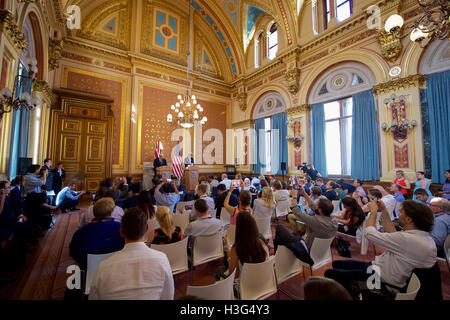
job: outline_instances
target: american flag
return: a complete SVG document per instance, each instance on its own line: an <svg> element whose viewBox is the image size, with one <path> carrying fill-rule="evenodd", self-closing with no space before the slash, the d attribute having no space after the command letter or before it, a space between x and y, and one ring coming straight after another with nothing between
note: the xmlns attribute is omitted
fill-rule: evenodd
<svg viewBox="0 0 450 320"><path fill-rule="evenodd" d="M157 145L156 143L154 158L156 158L154 159L159 158L162 148L163 150L162 145L160 140L158 140Z"/></svg>
<svg viewBox="0 0 450 320"><path fill-rule="evenodd" d="M174 175L175 176L179 179L180 178L183 176L184 172L182 161L182 158L180 154L180 149L181 147L179 142L178 142L175 148L172 159L172 171Z"/></svg>

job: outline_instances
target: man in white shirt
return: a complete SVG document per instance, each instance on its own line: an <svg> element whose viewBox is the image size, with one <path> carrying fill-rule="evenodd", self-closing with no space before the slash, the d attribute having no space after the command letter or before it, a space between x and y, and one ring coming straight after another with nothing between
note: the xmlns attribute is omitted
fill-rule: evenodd
<svg viewBox="0 0 450 320"><path fill-rule="evenodd" d="M391 220L393 220L397 218L394 214L395 209L397 204L397 202L395 198L392 194L389 194L381 185L377 185L373 187L381 192L382 197L381 199L385 206L390 216Z"/></svg>
<svg viewBox="0 0 450 320"><path fill-rule="evenodd" d="M123 249L107 259L101 262L96 272L90 289L89 300L172 300L174 293L174 283L171 268L167 256L163 253L150 248L144 243L144 235L147 229L147 214L143 212L138 208L132 208L127 211L123 217L120 234L125 240L125 245Z"/></svg>
<svg viewBox="0 0 450 320"><path fill-rule="evenodd" d="M405 288L414 268L429 269L436 263L436 246L429 234L433 226L433 212L426 206L414 201L405 201L400 211L399 224L404 231L397 232L383 201L370 201L368 205L370 210L370 215L367 220L364 235L370 242L384 248L385 252L370 263L350 260L333 262L333 268L326 271L324 275L339 282L350 291L352 281L365 281L375 272L379 273L382 281L392 288ZM375 229L378 208L382 211L383 233ZM374 266L373 271L367 269L371 266Z"/></svg>
<svg viewBox="0 0 450 320"><path fill-rule="evenodd" d="M229 179L228 178L226 173L223 173L221 176L221 182L218 184L225 184L226 188L226 190L230 190L229 189L231 185L232 181Z"/></svg>

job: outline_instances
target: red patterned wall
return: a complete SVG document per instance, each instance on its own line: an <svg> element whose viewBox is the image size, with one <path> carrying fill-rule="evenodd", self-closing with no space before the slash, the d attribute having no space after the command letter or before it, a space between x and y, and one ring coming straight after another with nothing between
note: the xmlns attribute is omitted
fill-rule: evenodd
<svg viewBox="0 0 450 320"><path fill-rule="evenodd" d="M298 147L294 146L294 150L295 158L294 164L296 168L302 164L301 153L301 147ZM294 136L300 136L301 134L301 122L302 121L298 120L294 122ZM302 143L304 143L303 141Z"/></svg>
<svg viewBox="0 0 450 320"><path fill-rule="evenodd" d="M114 123L113 150L113 165L118 165L120 157L120 138L123 133L121 131L121 115L122 107L125 108L122 104L122 96L123 86L122 82L103 78L99 75L98 77L76 72L69 71L67 75L67 88L92 93L106 95L112 97L114 101L112 108L113 113L115 118Z"/></svg>
<svg viewBox="0 0 450 320"><path fill-rule="evenodd" d="M172 149L177 143L170 141L172 131L178 127L168 124L166 120L171 105L177 101L177 93L171 92L156 88L145 86L143 88L141 143L141 160L144 162L153 161L155 147L159 138L162 142L166 159L170 161L170 154ZM204 110L203 114L208 118L207 124L203 128L203 133L210 128L216 128L221 130L224 138L223 151L225 162L225 145L226 119L225 115L226 111L226 106L224 105L202 100L198 100ZM203 142L203 148L210 143L211 142Z"/></svg>

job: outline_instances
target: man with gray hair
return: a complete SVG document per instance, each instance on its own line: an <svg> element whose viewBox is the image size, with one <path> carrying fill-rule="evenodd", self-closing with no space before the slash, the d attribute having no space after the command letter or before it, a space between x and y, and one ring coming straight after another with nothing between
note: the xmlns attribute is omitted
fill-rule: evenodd
<svg viewBox="0 0 450 320"><path fill-rule="evenodd" d="M433 211L434 215L434 225L433 230L429 233L435 242L437 247L439 256L443 256L443 248L446 237L450 234L450 202L446 199L438 197L434 197L429 204L429 208Z"/></svg>

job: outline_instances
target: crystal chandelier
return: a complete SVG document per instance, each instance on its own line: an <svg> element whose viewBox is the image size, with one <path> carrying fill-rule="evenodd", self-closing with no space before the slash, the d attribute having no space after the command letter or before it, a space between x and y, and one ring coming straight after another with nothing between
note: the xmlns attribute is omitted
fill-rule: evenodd
<svg viewBox="0 0 450 320"><path fill-rule="evenodd" d="M32 96L27 92L23 92L20 97L15 98L15 94L18 88L22 88L27 86L31 87L34 77L38 71L37 66L37 60L34 58L27 58L26 64L28 65L28 70L29 75L25 76L21 74L18 74L15 79L13 91L6 87L0 90L0 119L2 118L4 113L8 113L14 110L27 110L32 111L41 104L40 98L33 91Z"/></svg>
<svg viewBox="0 0 450 320"><path fill-rule="evenodd" d="M176 123L184 128L189 128L193 127L196 122L203 125L207 122L207 118L208 117L204 116L200 119L203 109L201 105L197 103L195 95L190 95L189 78L190 52L189 48L191 11L191 7L189 4L188 23L188 38L187 61L187 75L186 90L186 94L184 95L179 94L177 97L178 101L170 107L171 110L167 116L167 123Z"/></svg>
<svg viewBox="0 0 450 320"><path fill-rule="evenodd" d="M424 13L415 21L413 25L405 27L408 31L411 30L410 35L411 41L420 43L421 47L424 48L431 42L436 39L444 40L448 38L449 34L450 0L417 0L418 4L422 7ZM402 36L402 28L405 20L398 14L394 14L388 18L385 24L385 31L392 33L397 39L402 39L409 35L407 33Z"/></svg>

